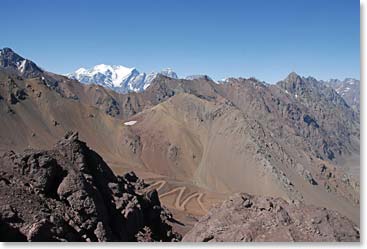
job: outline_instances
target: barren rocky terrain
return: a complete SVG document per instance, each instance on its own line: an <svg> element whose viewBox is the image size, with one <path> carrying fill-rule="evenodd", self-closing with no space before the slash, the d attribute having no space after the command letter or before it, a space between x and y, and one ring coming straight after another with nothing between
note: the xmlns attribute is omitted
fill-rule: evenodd
<svg viewBox="0 0 367 249"><path fill-rule="evenodd" d="M359 229L351 221L335 212L326 209L309 206L297 202L289 203L280 198L264 197L245 194L236 194L235 196L211 209L208 214L201 218L194 228L185 235L183 239L184 242L221 242L229 241L240 242L289 242L293 241L312 242L329 241L331 242L344 241L352 242L360 240Z"/></svg>
<svg viewBox="0 0 367 249"><path fill-rule="evenodd" d="M174 220L168 210L161 206L156 190L143 191L148 186L132 172L116 177L100 156L88 148L85 143L80 141L77 133L69 133L58 142L53 149L47 151L33 150L28 150L21 154L9 152L0 158L1 188L0 192L1 208L0 225L1 233L1 241L11 241L15 240L26 241L176 241L181 237L172 231L171 227L167 222Z"/></svg>
<svg viewBox="0 0 367 249"><path fill-rule="evenodd" d="M327 83L308 77L302 77L294 73L275 84L271 85L254 78L230 78L219 84L207 77L196 77L192 79L174 79L159 74L144 92L121 94L97 85L84 85L75 80L43 70L30 60L25 59L10 49L2 49L0 60L0 153L4 154L0 170L5 175L13 175L15 182L5 178L3 185L19 188L19 195L26 199L25 191L35 191L32 186L15 185L19 179L24 184L38 179L32 170L20 174L10 173L18 164L33 165L28 159L23 163L16 161L37 152L26 152L31 148L54 159L64 172L79 170L79 161L75 165L62 158L59 139L71 130L78 132L81 141L85 141L92 150L99 154L115 174L108 169L107 176L97 176L104 181L118 183L127 172L133 171L148 184L144 191L156 189L161 203L170 210L177 221L171 224L174 230L192 240L227 240L214 232L208 238L194 237L201 225L212 226L209 218L206 224L201 217L215 217L216 209L209 211L215 205L219 205L233 193L245 193L263 198L282 198L282 208L287 209L293 225L285 226L290 235L278 240L311 240L308 226L303 234L293 234L300 215L320 210L322 217L333 217L326 224L325 236L319 236L318 241L359 240L357 233L345 233L334 230L341 226L358 228L360 219L359 194L360 115L359 110ZM70 224L61 232L56 229L48 239L72 240L144 240L166 240L177 239L173 232L167 237L156 236L153 228L143 221L131 235L117 235L112 225L102 219L104 237L100 239L95 235L99 218L93 218L87 229L65 238ZM22 239L27 239L27 227L48 217L42 213L36 221L29 214L19 222L11 222L11 228L23 234ZM269 229L258 228L250 240L257 240L277 226L276 213L272 211L263 218L272 221ZM30 199L37 208L47 200L65 205L61 197L40 197L38 192ZM16 213L9 197L4 190L4 212ZM243 223L238 229L245 233L249 232L246 227L253 222L242 219ZM228 213L231 217L248 216L243 211ZM249 209L263 220L261 211ZM92 173L92 189L98 181ZM277 240L276 235L271 235L268 240ZM237 228L226 228L234 234ZM76 139L71 139L77 144L85 144ZM10 229L7 221L1 226ZM133 196L139 196L141 186ZM300 203L299 208L291 203ZM335 218L336 213L344 218ZM143 228L145 235L140 234Z"/></svg>

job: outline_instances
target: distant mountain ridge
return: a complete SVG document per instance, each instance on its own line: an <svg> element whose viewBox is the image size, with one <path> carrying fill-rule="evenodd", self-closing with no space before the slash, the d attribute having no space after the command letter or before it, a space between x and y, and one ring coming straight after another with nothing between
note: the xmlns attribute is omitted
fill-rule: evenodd
<svg viewBox="0 0 367 249"><path fill-rule="evenodd" d="M119 93L137 92L141 92L148 88L158 75L162 75L174 79L178 79L177 74L170 68L166 68L159 72L145 73L141 73L135 68L131 68L119 65L112 65L100 64L88 69L80 68L73 73L65 74L68 78L73 79L85 84L96 84ZM16 53L10 48L2 48L0 51L0 66L19 74L24 78L45 77L48 83L57 84L53 79L49 72L45 71L32 61L21 56ZM312 82L333 88L346 102L350 106L358 113L360 112L360 80L352 78L346 78L343 80L336 79L324 80L317 80L311 77L307 77L308 83ZM227 82L237 78L227 78L221 81L215 81L207 75L192 75L186 77L186 80L207 80L222 84L226 84Z"/></svg>
<svg viewBox="0 0 367 249"><path fill-rule="evenodd" d="M82 83L89 84L94 83L108 88L120 93L136 92L140 92L145 90L157 76L159 74L172 78L177 79L178 77L176 73L172 69L168 68L164 69L159 73L155 72L149 73L141 73L135 68L130 68L120 65L111 65L99 64L89 69L81 68L72 73L67 74L66 76L72 79L78 80Z"/></svg>
<svg viewBox="0 0 367 249"><path fill-rule="evenodd" d="M347 78L343 80L336 79L332 79L328 81L326 81L323 83L333 88L338 94L344 98L348 105L349 105L355 110L360 113L360 80L355 79L351 78Z"/></svg>

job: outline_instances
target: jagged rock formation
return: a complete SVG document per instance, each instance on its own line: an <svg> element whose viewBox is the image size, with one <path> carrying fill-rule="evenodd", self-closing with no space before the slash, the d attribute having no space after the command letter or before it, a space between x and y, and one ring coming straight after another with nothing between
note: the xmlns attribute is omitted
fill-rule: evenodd
<svg viewBox="0 0 367 249"><path fill-rule="evenodd" d="M146 185L132 173L128 173L123 176L115 176L107 165L99 155L87 147L85 143L78 140L78 133L69 133L58 142L53 149L46 151L28 150L21 154L9 152L0 158L0 232L0 241L7 241L168 241L175 241L179 239L179 235L173 232L167 221L173 218L168 211L162 207L156 191L142 192Z"/></svg>
<svg viewBox="0 0 367 249"><path fill-rule="evenodd" d="M309 242L332 242L339 241L350 242L359 241L360 236L358 227L345 217L334 211L323 208L319 208L312 206L307 206L301 203L289 203L280 198L263 197L246 194L236 194L235 196L211 209L206 216L202 217L194 227L183 238L183 242L282 242L298 241Z"/></svg>
<svg viewBox="0 0 367 249"><path fill-rule="evenodd" d="M317 123L321 130L317 136L323 139L317 139L317 137L310 140L316 142L320 141L323 143L318 145L322 150L320 154L330 160L352 152L360 145L356 140L359 140L359 116L348 106L346 102L333 88L329 87L322 83L311 77L301 77L294 73L291 73L286 79L277 83L284 90L302 104L307 107L308 111L312 116L307 119L303 118L305 122L311 125Z"/></svg>

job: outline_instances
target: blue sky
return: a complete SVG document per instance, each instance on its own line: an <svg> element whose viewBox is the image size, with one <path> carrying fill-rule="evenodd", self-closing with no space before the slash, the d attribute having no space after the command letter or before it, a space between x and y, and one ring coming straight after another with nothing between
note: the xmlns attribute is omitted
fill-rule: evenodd
<svg viewBox="0 0 367 249"><path fill-rule="evenodd" d="M232 76L237 77L254 77L272 83L284 78L291 70L306 76L311 75L321 79L353 77L360 78L359 52L359 0L168 0L103 0L98 1L76 0L31 0L1 0L0 19L1 26L0 47L10 47L20 54L33 60L42 67L55 73L67 73L81 67L90 67L99 63L125 65L146 72L156 71L170 66L181 76L196 74L207 74L216 79Z"/></svg>

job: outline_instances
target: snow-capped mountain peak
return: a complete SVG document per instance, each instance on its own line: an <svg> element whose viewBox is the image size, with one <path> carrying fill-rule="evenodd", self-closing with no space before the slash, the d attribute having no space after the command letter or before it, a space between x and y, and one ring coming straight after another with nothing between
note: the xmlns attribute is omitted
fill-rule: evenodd
<svg viewBox="0 0 367 249"><path fill-rule="evenodd" d="M76 70L75 73L76 74L82 74L87 72L87 69L84 68L80 68Z"/></svg>
<svg viewBox="0 0 367 249"><path fill-rule="evenodd" d="M168 68L161 71L160 73L153 72L149 74L144 73L140 73L136 68L131 68L120 65L112 65L100 64L88 69L84 68L80 68L74 72L66 75L70 78L75 79L83 83L88 84L94 83L109 88L118 92L124 93L133 91L138 92L145 90L150 84L158 74L162 74L169 77L174 78L178 78L176 73L172 69Z"/></svg>
<svg viewBox="0 0 367 249"><path fill-rule="evenodd" d="M178 77L176 73L170 68L166 68L164 69L159 73L161 74L168 77L175 78L177 79Z"/></svg>

